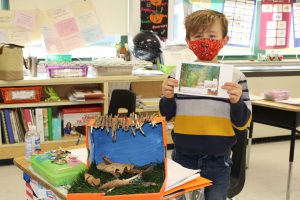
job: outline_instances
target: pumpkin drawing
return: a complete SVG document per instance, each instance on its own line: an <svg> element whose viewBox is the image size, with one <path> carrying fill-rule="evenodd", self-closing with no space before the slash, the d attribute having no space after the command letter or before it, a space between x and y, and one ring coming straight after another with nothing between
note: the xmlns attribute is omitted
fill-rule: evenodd
<svg viewBox="0 0 300 200"><path fill-rule="evenodd" d="M155 6L160 6L162 4L162 0L150 0L151 4Z"/></svg>
<svg viewBox="0 0 300 200"><path fill-rule="evenodd" d="M150 16L150 21L155 24L159 24L162 23L164 15L163 14L154 12L155 13L151 13Z"/></svg>

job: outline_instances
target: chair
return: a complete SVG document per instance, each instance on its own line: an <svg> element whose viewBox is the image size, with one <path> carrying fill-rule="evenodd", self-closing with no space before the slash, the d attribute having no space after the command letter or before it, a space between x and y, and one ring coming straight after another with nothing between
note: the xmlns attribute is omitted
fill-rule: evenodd
<svg viewBox="0 0 300 200"><path fill-rule="evenodd" d="M132 91L124 89L114 89L112 93L109 106L108 115L112 114L114 116L118 114L119 107L120 108L126 108L128 112L127 113L127 117L129 117L130 113L135 112L136 108L136 95Z"/></svg>
<svg viewBox="0 0 300 200"><path fill-rule="evenodd" d="M236 135L237 139L237 143L232 147L232 158L233 164L231 169L230 182L230 186L227 193L227 197L230 199L233 199L233 197L239 194L242 190L244 186L246 173L246 154L247 138L248 130L243 131L235 130Z"/></svg>
<svg viewBox="0 0 300 200"><path fill-rule="evenodd" d="M118 114L119 107L120 108L126 108L128 112L127 113L127 117L129 117L130 113L135 112L136 108L136 97L135 93L131 92L130 90L120 89L114 89L112 93L109 106L108 115L112 114L114 116ZM79 145L82 137L82 134L80 134L78 139L76 143L76 145Z"/></svg>

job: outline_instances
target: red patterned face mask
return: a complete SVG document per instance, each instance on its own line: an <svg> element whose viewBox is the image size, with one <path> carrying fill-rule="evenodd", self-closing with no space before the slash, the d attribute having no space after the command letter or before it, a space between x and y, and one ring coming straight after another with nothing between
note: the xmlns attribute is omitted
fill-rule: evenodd
<svg viewBox="0 0 300 200"><path fill-rule="evenodd" d="M203 38L205 39L194 40L196 41L191 41L188 43L189 47L194 53L198 58L201 61L211 61L218 53L223 46L223 40L214 40L207 38Z"/></svg>

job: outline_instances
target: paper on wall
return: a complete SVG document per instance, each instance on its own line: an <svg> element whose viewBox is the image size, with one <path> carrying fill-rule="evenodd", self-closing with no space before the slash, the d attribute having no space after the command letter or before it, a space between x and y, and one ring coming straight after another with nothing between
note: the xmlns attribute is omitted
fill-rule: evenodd
<svg viewBox="0 0 300 200"><path fill-rule="evenodd" d="M12 24L13 24L20 27L27 29L25 30L33 31L36 27L36 19L35 10L25 10L27 11L21 10L16 10L14 16L13 21L12 19Z"/></svg>

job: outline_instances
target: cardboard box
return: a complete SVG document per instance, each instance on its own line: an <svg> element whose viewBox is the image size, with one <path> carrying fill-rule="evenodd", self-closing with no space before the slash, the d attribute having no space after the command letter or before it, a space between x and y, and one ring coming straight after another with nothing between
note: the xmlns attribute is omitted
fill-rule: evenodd
<svg viewBox="0 0 300 200"><path fill-rule="evenodd" d="M86 142L89 153L88 168L94 161L97 164L103 162L100 155L108 156L111 161L118 163L129 163L138 166L142 166L151 163L156 163L163 164L163 174L164 180L162 181L160 189L156 192L152 193L140 193L117 195L119 194L109 195L102 193L68 193L68 200L141 200L161 200L164 194L166 171L166 123L163 117L159 117L154 120L159 123L154 127L149 123L145 123L143 126L143 130L146 135L146 137L142 135L139 131L136 131L136 136L134 137L130 130L126 132L120 128L117 132L117 137L116 141L112 141L111 134L107 135L105 129L97 128L93 127L94 120L91 120L87 127L87 138Z"/></svg>
<svg viewBox="0 0 300 200"><path fill-rule="evenodd" d="M63 117L62 116L63 122L63 134L66 135L76 135L80 133L81 134L86 135L86 130L85 126L91 119L95 118L101 114L102 108L101 106L92 106L94 107L88 106L90 107L72 107L62 108L61 110Z"/></svg>

